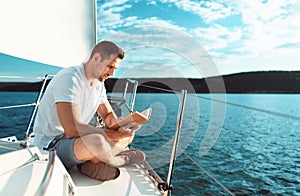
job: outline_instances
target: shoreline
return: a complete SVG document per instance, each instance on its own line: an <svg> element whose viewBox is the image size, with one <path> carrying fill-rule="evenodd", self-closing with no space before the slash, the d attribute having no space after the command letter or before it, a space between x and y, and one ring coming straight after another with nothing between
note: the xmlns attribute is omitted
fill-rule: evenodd
<svg viewBox="0 0 300 196"><path fill-rule="evenodd" d="M260 72L249 72L233 74L216 77L210 77L201 79L171 78L130 78L139 81L138 93L165 93L167 92L161 89L167 89L171 91L180 91L185 88L190 93L272 93L276 94L280 93L293 94L300 94L300 71L262 71ZM19 91L32 92L39 91L42 82L35 82L31 83L27 82L0 82L0 91ZM105 81L105 85L108 93L113 92L122 92L127 79L123 78L119 79L111 78ZM148 86L155 87L150 89Z"/></svg>

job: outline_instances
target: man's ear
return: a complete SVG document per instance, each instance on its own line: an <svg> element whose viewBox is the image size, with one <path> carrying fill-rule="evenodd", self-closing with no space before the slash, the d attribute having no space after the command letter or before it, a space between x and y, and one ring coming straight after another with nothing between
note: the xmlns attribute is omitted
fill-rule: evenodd
<svg viewBox="0 0 300 196"><path fill-rule="evenodd" d="M100 54L99 53L95 53L93 57L94 61L97 63L101 62L102 58Z"/></svg>

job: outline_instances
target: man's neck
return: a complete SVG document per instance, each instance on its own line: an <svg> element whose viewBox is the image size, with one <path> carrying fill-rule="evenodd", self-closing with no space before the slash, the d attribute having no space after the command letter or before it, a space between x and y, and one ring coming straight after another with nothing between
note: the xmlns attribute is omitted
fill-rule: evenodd
<svg viewBox="0 0 300 196"><path fill-rule="evenodd" d="M90 86L92 86L94 81L94 78L92 78L92 75L89 71L89 62L88 60L85 64L84 62L84 70L86 78Z"/></svg>

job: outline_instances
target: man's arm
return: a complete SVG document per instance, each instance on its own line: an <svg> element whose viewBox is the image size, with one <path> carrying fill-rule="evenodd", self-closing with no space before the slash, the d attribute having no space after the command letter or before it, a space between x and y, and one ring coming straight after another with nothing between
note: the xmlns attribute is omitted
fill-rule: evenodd
<svg viewBox="0 0 300 196"><path fill-rule="evenodd" d="M117 116L113 110L109 102L108 101L104 103L99 105L98 110L97 108L97 113L99 114L103 121L104 121L105 125L109 127L113 122L117 121L118 117Z"/></svg>
<svg viewBox="0 0 300 196"><path fill-rule="evenodd" d="M108 129L107 128L105 132L103 129L96 128L88 124L85 124L80 121L80 115L78 107L76 104L67 102L57 102L56 105L58 116L67 138L71 138L82 137L82 136L95 133L104 135L106 138L115 139L120 139L126 137L133 135L132 134L124 131L116 131ZM108 112L107 115L113 115ZM109 120L112 117L108 117Z"/></svg>
<svg viewBox="0 0 300 196"><path fill-rule="evenodd" d="M84 123L80 122L80 116L79 112L78 105L73 103L67 102L58 102L57 104L56 102L56 107L59 119L64 130L67 138L74 138L93 133L97 133L104 134L99 129Z"/></svg>
<svg viewBox="0 0 300 196"><path fill-rule="evenodd" d="M118 120L118 118L114 111L113 110L109 102L105 102L105 103L99 105L98 109L97 111L100 116L103 120L106 126L108 127ZM123 127L118 128L118 132L124 132L133 133L139 129L140 128L140 124L137 123L133 121L134 122L131 122L126 125L122 126Z"/></svg>

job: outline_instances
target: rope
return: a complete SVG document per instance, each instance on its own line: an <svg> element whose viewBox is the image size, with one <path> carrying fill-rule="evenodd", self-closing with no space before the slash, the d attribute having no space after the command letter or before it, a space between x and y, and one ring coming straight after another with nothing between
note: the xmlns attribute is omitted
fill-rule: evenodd
<svg viewBox="0 0 300 196"><path fill-rule="evenodd" d="M189 95L195 97L207 100L221 103L238 107L251 110L260 112L276 116L287 118L294 120L300 120L300 117L286 114L281 113L268 110L252 107L239 104L229 102L216 99L209 98L197 95ZM161 88L159 87L155 87L147 85L139 85L142 86L158 90L163 90L161 91L176 93L180 93L179 91L175 91Z"/></svg>
<svg viewBox="0 0 300 196"><path fill-rule="evenodd" d="M197 166L212 179L220 186L231 195L234 196L234 193L233 193L225 186L218 180L214 177L197 162L189 155L187 153L183 152L183 154Z"/></svg>
<svg viewBox="0 0 300 196"><path fill-rule="evenodd" d="M34 106L37 104L35 103L32 103L28 104L23 104L19 105L5 106L0 107L0 110L3 109L17 108L24 107Z"/></svg>
<svg viewBox="0 0 300 196"><path fill-rule="evenodd" d="M290 115L277 112L275 112L271 111L258 108L247 106L246 106L239 104L223 101L215 99L212 99L196 95L195 95L196 97L204 99L209 100L216 102L223 103L229 105L236 106L242 108L251 110L260 112L270 114L276 116L284 117L287 118L295 120L300 120L300 117Z"/></svg>
<svg viewBox="0 0 300 196"><path fill-rule="evenodd" d="M141 86L154 89L159 90L166 91L164 92L178 93L179 95L180 91L175 91L171 90L158 87L157 87L146 85L140 84L142 85L138 85Z"/></svg>
<svg viewBox="0 0 300 196"><path fill-rule="evenodd" d="M183 155L191 161L206 174L220 186L227 192L231 195L234 196L234 193L233 193L224 185L211 174L202 166L197 162L189 155L183 151ZM166 141L169 141L168 138L166 138L163 134L158 131L157 133ZM182 149L179 146L177 147L180 149Z"/></svg>

